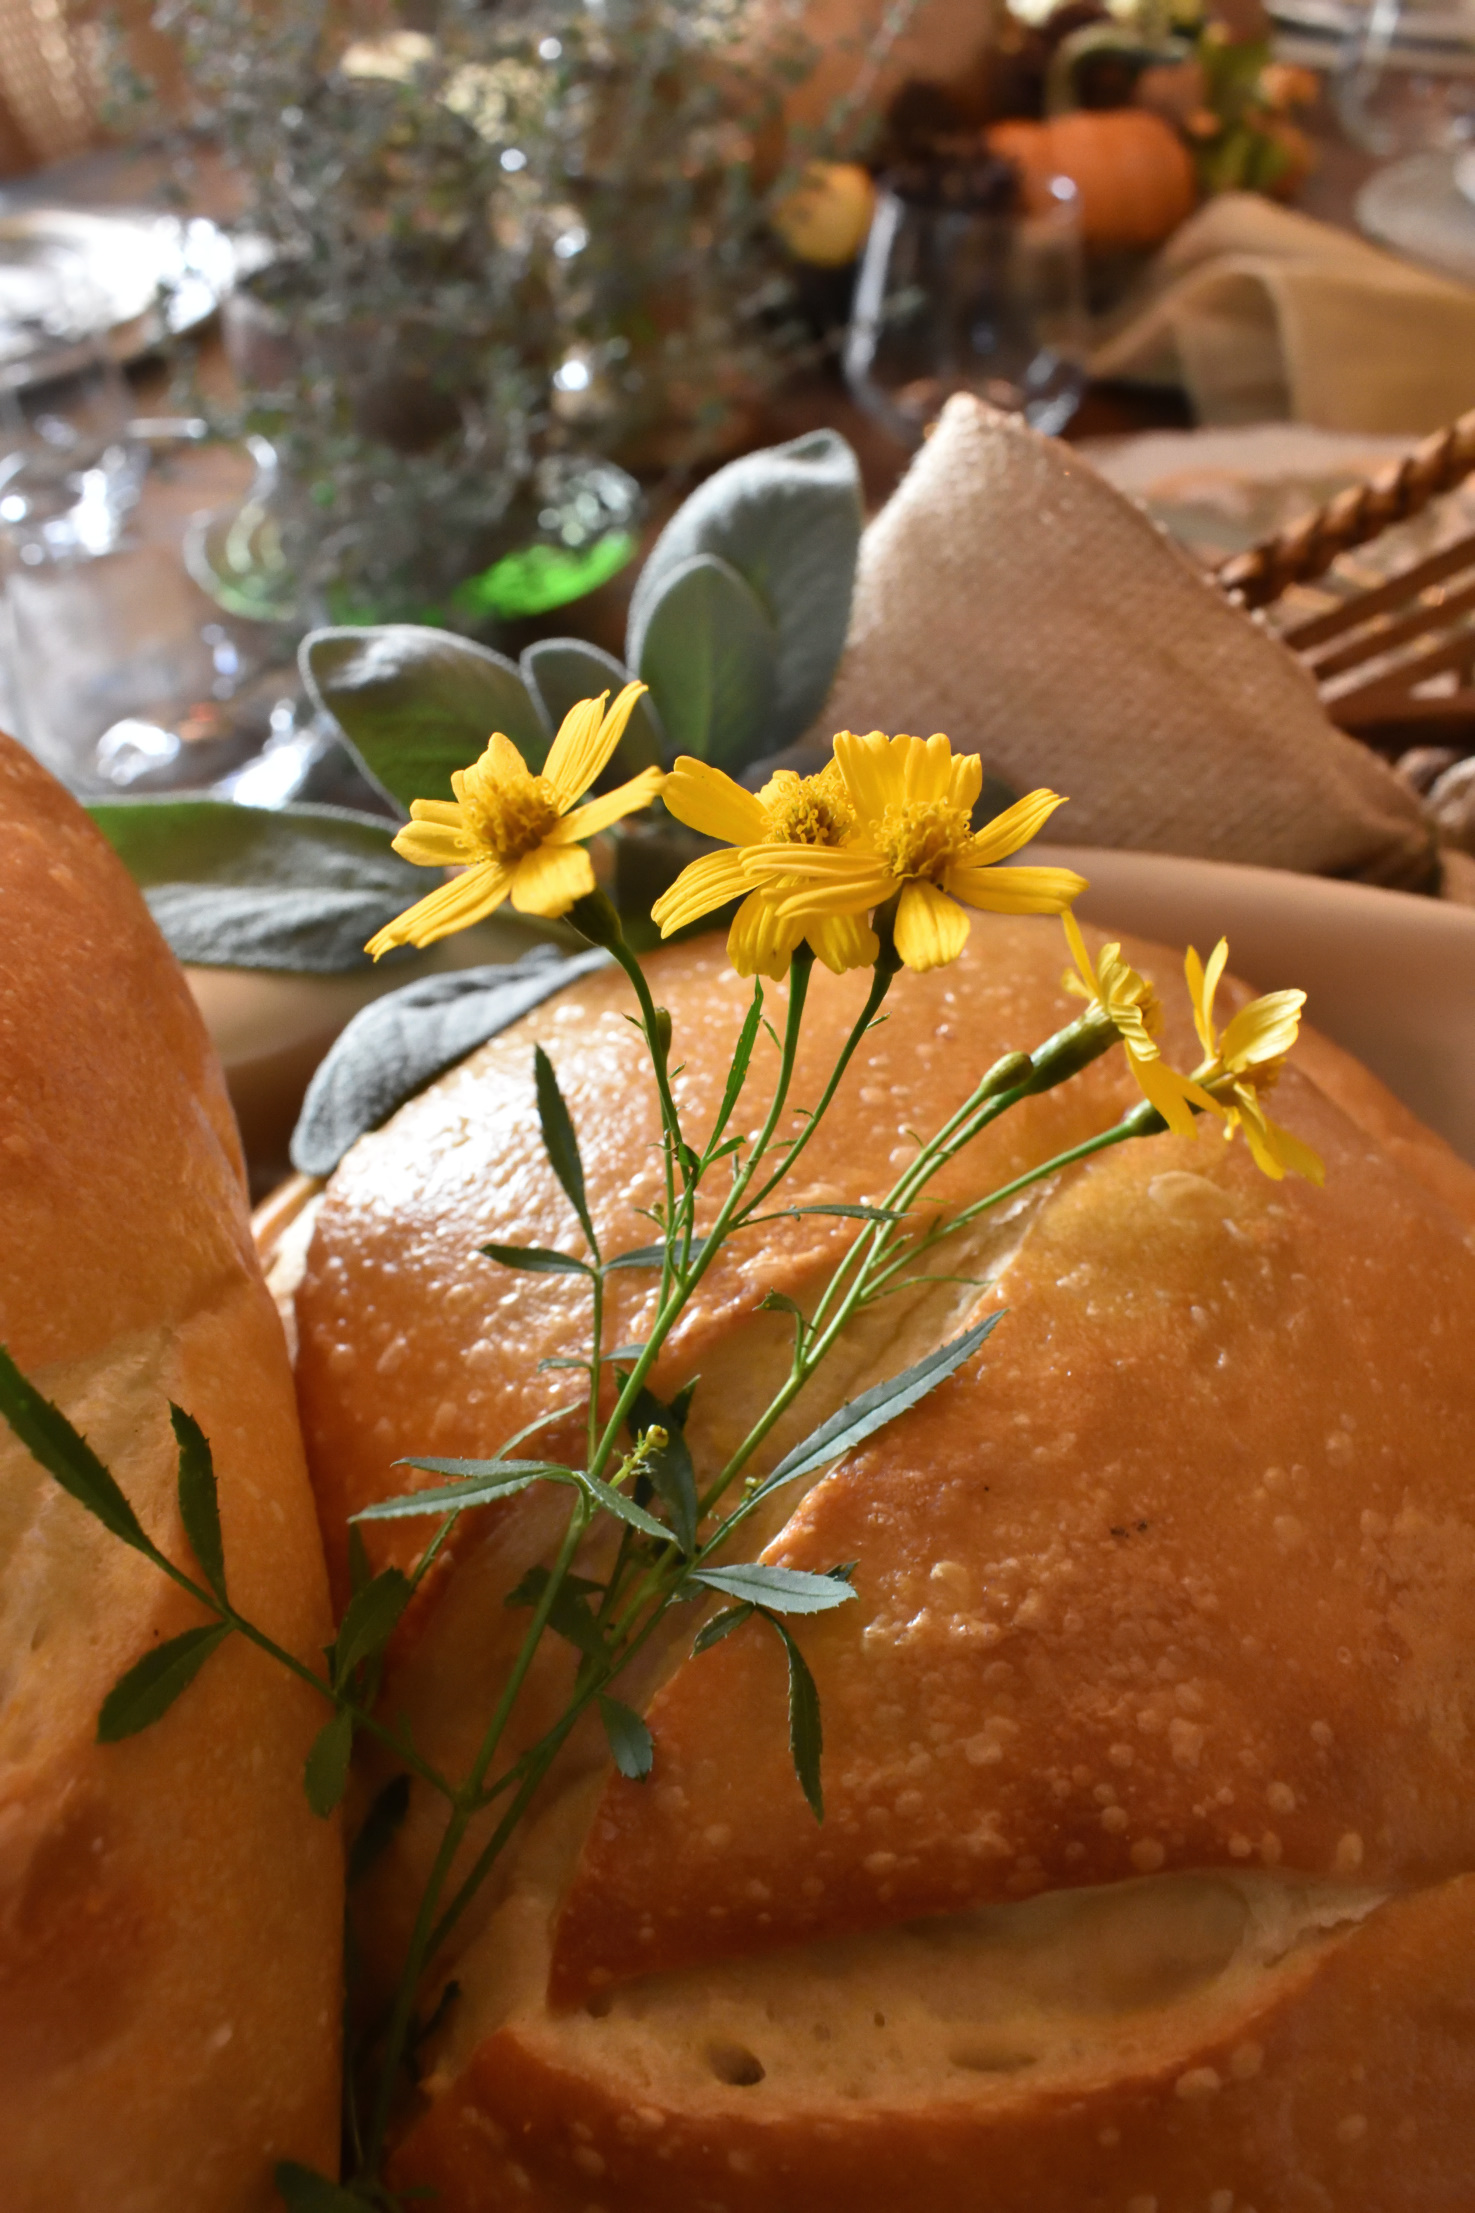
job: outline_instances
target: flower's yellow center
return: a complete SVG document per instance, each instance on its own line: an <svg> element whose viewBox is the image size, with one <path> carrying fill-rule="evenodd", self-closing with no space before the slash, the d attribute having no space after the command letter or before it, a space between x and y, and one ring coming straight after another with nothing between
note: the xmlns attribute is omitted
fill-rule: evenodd
<svg viewBox="0 0 1475 2213"><path fill-rule="evenodd" d="M801 778L795 771L777 771L761 796L770 824L767 842L838 848L854 826L854 816L843 782L831 763L817 775Z"/></svg>
<svg viewBox="0 0 1475 2213"><path fill-rule="evenodd" d="M972 836L968 812L946 799L929 800L908 800L889 805L872 831L873 844L894 875L900 878L926 877L937 881L949 863L958 858Z"/></svg>
<svg viewBox="0 0 1475 2213"><path fill-rule="evenodd" d="M541 775L525 775L494 782L491 778L479 779L463 792L462 807L469 831L497 862L514 864L536 849L559 821L558 799L549 781Z"/></svg>

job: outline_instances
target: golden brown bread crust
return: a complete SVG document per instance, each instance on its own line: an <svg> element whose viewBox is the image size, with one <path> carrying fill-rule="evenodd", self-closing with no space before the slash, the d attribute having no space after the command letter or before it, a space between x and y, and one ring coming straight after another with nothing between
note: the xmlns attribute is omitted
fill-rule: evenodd
<svg viewBox="0 0 1475 2213"><path fill-rule="evenodd" d="M395 2170L400 2183L433 2187L444 2213L687 2213L812 2213L832 2207L865 2213L1257 2213L1467 2213L1475 2164L1475 2009L1468 1966L1475 1943L1475 1877L1388 1903L1357 1928L1299 1952L1259 1995L1188 2038L1126 2032L1115 2063L1061 2070L1044 2085L1016 2073L892 2105L732 2087L697 2106L663 2094L662 2086L572 2065L554 2023L508 2028L486 2039L403 2145Z"/></svg>
<svg viewBox="0 0 1475 2213"><path fill-rule="evenodd" d="M1288 2054L1324 2043L1341 2008L1376 2062L1397 2043L1435 2098L1469 2083L1468 2027L1448 2011L1442 1944L1466 1941L1475 1828L1467 1782L1475 1681L1467 1634L1475 1561L1467 1481L1475 1412L1475 1176L1345 1056L1317 1043L1277 1091L1275 1112L1327 1158L1327 1190L1267 1182L1216 1134L1147 1140L1065 1176L947 1262L1010 1312L979 1362L797 1499L768 1556L815 1569L856 1559L860 1604L799 1628L825 1708L827 1823L813 1824L786 1759L781 1658L751 1626L653 1688L656 1770L648 1787L609 1779L556 1922L552 1993L563 2004L628 1978L992 1901L1190 1867L1272 1868L1342 1885L1443 1885L1375 1917L1276 1998ZM926 2119L801 2105L785 2135L718 2101L671 2109L669 2171L625 2137L630 2095L573 2058L556 2013L500 2030L446 2079L405 2151L404 2176L446 2185L451 2213L527 2203L557 2208L905 2204L935 2122L943 2152L927 2201L987 2213L1104 2207L1170 2213L1241 2207L1454 2210L1469 2158L1423 2140L1406 2189L1401 2152L1355 2176L1331 2077L1299 2105L1292 2065L1254 2110L1190 2138L1173 2083L1207 2059L1167 2037L1159 2079L1103 2085L1106 2110L974 2098ZM547 1045L574 1111L605 1251L643 1244L654 1126L617 979L591 978L491 1044L354 1150L326 1190L296 1307L305 1422L331 1547L348 1511L410 1481L402 1453L483 1454L558 1396L534 1362L571 1349L584 1320L577 1290L499 1278L475 1257L486 1238L578 1246L537 1137L529 1062L535 1037ZM889 1017L805 1162L803 1198L874 1197L910 1151L909 1128L933 1128L1000 1051L1032 1044L1071 1013L1054 926L980 918L956 968L897 983ZM778 1223L724 1257L660 1368L666 1390L701 1372L690 1432L703 1460L745 1427L785 1356L782 1318L755 1311L766 1287L811 1297L846 1236L838 1223ZM497 1595L548 1544L547 1505L531 1496L477 1526L398 1657L388 1695L435 1751L456 1749L470 1721L446 1683L486 1686L505 1664ZM998 1127L954 1167L946 1195L971 1195L1114 1119L1136 1094L1119 1055ZM653 962L655 994L672 1008L692 1126L710 1115L745 998L710 940ZM858 1385L927 1351L979 1309L980 1293L954 1284L909 1294L860 1330L849 1360L771 1442L772 1458ZM811 1097L860 998L861 980L819 978L798 1099ZM435 1831L416 1800L372 1910L392 1925ZM1166 1051L1193 1061L1172 953L1127 945L1170 999ZM1367 1996L1404 1956L1404 1927L1424 1932L1397 2035ZM641 1335L642 1291L626 1276L611 1331ZM1098 2181L1102 2126L1132 2150L1118 2180ZM1395 2102L1361 2111L1370 2128L1407 2117ZM536 1694L551 1704L564 1681L555 1655ZM1060 2193L1036 2193L1063 2141Z"/></svg>
<svg viewBox="0 0 1475 2213"><path fill-rule="evenodd" d="M1475 1314L1475 1256L1441 1208L1288 1070L1277 1109L1326 1159L1328 1189L1269 1181L1222 1141L1156 1139L1095 1161L1041 1213L992 1297L1008 1314L983 1357L815 1486L769 1556L817 1572L853 1559L860 1602L805 1629L826 1722L827 1821L816 1826L786 1764L782 1657L753 1624L679 1669L648 1714L659 1752L650 1790L612 1778L562 1914L554 1991L574 2000L596 1979L689 1963L758 1944L1161 1869L1254 1862L1399 1886L1475 1867L1469 1743L1475 1723L1475 1529L1468 1500L1475 1366L1464 1351Z"/></svg>
<svg viewBox="0 0 1475 2213"><path fill-rule="evenodd" d="M199 1609L65 1497L4 1428L0 1437L0 2193L9 2213L268 2213L275 2159L335 2160L341 1846L334 1826L314 1820L302 1796L302 1759L322 1714L313 1697L239 1640L222 1649L160 1724L116 1747L95 1743L98 1705L118 1675L156 1642L190 1625ZM325 1587L281 1332L251 1252L238 1143L215 1060L182 978L126 874L75 804L9 739L0 744L0 1341L102 1450L152 1535L182 1560L168 1399L189 1409L213 1441L232 1594L245 1612L306 1657L329 1636Z"/></svg>

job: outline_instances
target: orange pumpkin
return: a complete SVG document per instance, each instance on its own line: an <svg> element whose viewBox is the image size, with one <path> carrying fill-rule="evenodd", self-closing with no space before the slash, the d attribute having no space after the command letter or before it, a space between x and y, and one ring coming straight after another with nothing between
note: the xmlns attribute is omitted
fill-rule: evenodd
<svg viewBox="0 0 1475 2213"><path fill-rule="evenodd" d="M1197 196L1193 163L1178 133L1160 117L1143 109L1128 108L1102 111L1075 110L1040 122L1013 119L993 125L987 135L990 149L1019 168L1027 206L1034 211L1050 205L1049 180L1060 175L1070 179L1079 193L1083 234L1088 244L1105 247L1149 247L1159 243L1193 211Z"/></svg>

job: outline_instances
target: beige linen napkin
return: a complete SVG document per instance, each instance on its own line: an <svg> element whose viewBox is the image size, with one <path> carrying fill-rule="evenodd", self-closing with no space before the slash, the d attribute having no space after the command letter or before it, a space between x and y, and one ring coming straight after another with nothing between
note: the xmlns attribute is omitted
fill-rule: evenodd
<svg viewBox="0 0 1475 2213"><path fill-rule="evenodd" d="M1174 234L1153 265L1147 297L1091 356L1092 374L1184 386L1202 423L1290 419L1338 431L1421 434L1437 429L1475 403L1475 290L1422 271L1350 234L1248 193L1214 198Z"/></svg>
<svg viewBox="0 0 1475 2213"><path fill-rule="evenodd" d="M1328 723L1309 677L1287 651L1224 599L1152 522L1067 447L964 395L951 400L897 492L864 534L848 641L824 715L793 764L817 760L835 729L946 732L1019 792L1045 783L1070 797L1051 830L1068 842L1209 857L1424 889L1438 880L1432 831L1415 797L1380 760Z"/></svg>

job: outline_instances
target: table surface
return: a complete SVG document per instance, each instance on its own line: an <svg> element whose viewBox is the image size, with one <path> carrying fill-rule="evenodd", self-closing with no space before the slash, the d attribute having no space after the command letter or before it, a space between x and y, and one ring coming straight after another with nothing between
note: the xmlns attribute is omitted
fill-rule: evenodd
<svg viewBox="0 0 1475 2213"><path fill-rule="evenodd" d="M854 402L834 360L790 377L748 423L740 450L781 442L823 425L841 431L857 453L868 512L879 509L904 473L911 453ZM251 473L243 455L217 446L179 450L153 466L141 506L138 529L154 542L177 537L185 518L202 508L220 506L243 490ZM6 184L5 204L156 205L161 168L157 158L117 151L82 156ZM1191 426L1193 418L1184 395L1156 387L1093 383L1064 434L1069 441ZM1309 215L1352 228L1356 194L1377 163L1341 138L1325 105L1310 118L1318 159L1295 204ZM574 605L508 627L502 647L514 655L539 638L576 633L620 655L636 560L619 576ZM224 408L235 398L235 387L218 328L209 328L194 351L193 371L203 395ZM140 415L177 412L181 396L168 368L153 358L130 369ZM649 484L641 555L701 472ZM197 211L224 217L234 206L237 189L222 164L202 163L193 200Z"/></svg>

